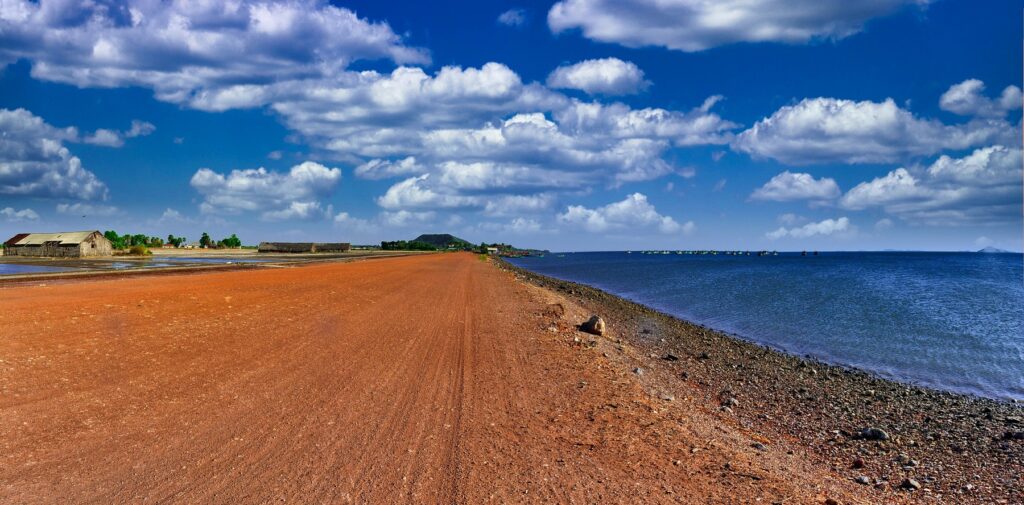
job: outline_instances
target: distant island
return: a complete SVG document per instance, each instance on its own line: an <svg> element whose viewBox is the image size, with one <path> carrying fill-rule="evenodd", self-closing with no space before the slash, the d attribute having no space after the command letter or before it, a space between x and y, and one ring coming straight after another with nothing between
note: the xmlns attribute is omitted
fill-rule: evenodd
<svg viewBox="0 0 1024 505"><path fill-rule="evenodd" d="M488 243L484 242L477 245L473 244L468 241L450 234L422 234L411 240L381 241L380 250L403 251L471 251L486 254L494 254L504 256L521 256L544 255L547 251L532 249L522 249L506 243Z"/></svg>
<svg viewBox="0 0 1024 505"><path fill-rule="evenodd" d="M1010 251L1005 250L997 248L991 246L987 246L976 252L981 253L1009 253Z"/></svg>
<svg viewBox="0 0 1024 505"><path fill-rule="evenodd" d="M420 242L430 244L439 249L458 248L458 249L467 248L474 248L473 244L465 240L450 234L421 234L411 242Z"/></svg>

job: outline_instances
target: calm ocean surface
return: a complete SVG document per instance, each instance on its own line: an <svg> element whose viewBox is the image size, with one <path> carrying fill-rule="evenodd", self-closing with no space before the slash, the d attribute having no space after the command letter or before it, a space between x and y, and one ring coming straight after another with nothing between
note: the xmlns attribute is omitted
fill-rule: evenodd
<svg viewBox="0 0 1024 505"><path fill-rule="evenodd" d="M818 256L783 253L777 256L724 256L652 255L618 252L556 254L512 260L515 264L549 276L591 285L662 311L798 355L807 354L824 361L869 370L885 377L931 387L991 397L1024 399L1024 258L1019 254L874 252L870 253L822 253Z"/></svg>

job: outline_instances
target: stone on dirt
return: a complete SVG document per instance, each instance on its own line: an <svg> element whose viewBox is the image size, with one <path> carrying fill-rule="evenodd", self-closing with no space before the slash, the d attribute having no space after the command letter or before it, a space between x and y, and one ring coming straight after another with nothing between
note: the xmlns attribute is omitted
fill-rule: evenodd
<svg viewBox="0 0 1024 505"><path fill-rule="evenodd" d="M600 317L594 314L589 320L580 325L580 329L585 332L597 335L604 335L606 327L604 320Z"/></svg>
<svg viewBox="0 0 1024 505"><path fill-rule="evenodd" d="M866 427L861 431L860 435L862 439L869 440L875 440L882 441L889 440L890 437L888 433L881 429L873 427Z"/></svg>

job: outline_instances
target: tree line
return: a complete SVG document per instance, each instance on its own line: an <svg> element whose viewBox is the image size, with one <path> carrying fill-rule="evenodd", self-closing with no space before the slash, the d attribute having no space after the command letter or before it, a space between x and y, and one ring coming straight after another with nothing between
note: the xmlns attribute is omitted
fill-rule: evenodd
<svg viewBox="0 0 1024 505"><path fill-rule="evenodd" d="M115 249L129 249L136 246L148 248L163 247L166 243L176 248L180 247L187 242L187 238L183 236L176 236L169 234L166 239L154 236L148 236L144 234L127 234L121 235L113 230L104 231L104 236L110 241ZM234 234L215 242L207 232L203 232L198 245L203 248L240 248L242 244L241 240Z"/></svg>
<svg viewBox="0 0 1024 505"><path fill-rule="evenodd" d="M421 241L413 241L400 240L396 241L381 241L381 250L410 251L434 251L439 250L435 245Z"/></svg>
<svg viewBox="0 0 1024 505"><path fill-rule="evenodd" d="M401 240L395 241L381 241L381 250L402 251L436 251L441 249L435 245L427 242L414 240L411 241ZM476 246L467 242L459 244L457 248L454 244L446 249L451 250L473 251L485 254L487 253L489 247L495 247L501 252L516 250L512 245L503 243L491 243L493 244L482 243Z"/></svg>

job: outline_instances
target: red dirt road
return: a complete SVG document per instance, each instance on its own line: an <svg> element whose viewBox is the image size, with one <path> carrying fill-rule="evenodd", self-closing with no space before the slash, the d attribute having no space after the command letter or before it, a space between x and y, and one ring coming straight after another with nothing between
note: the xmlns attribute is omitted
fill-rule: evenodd
<svg viewBox="0 0 1024 505"><path fill-rule="evenodd" d="M683 398L668 403L648 395L632 373L602 349L615 347L613 339L592 350L572 344L572 306L555 333L543 311L556 295L525 284L471 254L446 254L290 268L91 281L0 288L0 503L245 503L279 501L307 503L509 503L538 502L821 503L827 495L850 503L851 487L796 455L777 450L759 453L749 447L754 434L719 422L714 413Z"/></svg>

